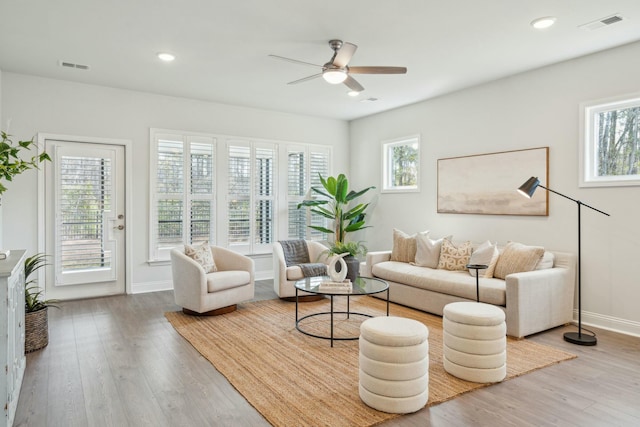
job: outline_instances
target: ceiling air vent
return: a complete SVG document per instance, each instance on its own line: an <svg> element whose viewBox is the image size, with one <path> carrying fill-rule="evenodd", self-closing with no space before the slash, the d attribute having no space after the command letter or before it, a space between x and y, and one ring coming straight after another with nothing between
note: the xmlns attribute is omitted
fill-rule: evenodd
<svg viewBox="0 0 640 427"><path fill-rule="evenodd" d="M80 69L83 70L88 70L90 67L88 65L78 64L66 61L59 61L59 65L63 67Z"/></svg>
<svg viewBox="0 0 640 427"><path fill-rule="evenodd" d="M615 14L610 16L599 19L595 21L584 24L579 26L579 28L589 31L591 31L599 29L619 22L623 20L623 17L618 14Z"/></svg>

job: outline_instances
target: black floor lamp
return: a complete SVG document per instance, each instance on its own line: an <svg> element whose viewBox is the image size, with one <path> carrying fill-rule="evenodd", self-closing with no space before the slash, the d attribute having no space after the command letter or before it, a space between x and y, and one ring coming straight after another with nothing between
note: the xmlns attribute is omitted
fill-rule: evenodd
<svg viewBox="0 0 640 427"><path fill-rule="evenodd" d="M550 189L541 185L537 177L531 177L522 185L517 189L521 194L529 198L532 197L537 187L541 187L548 191L556 194L577 203L578 209L578 332L568 332L564 334L564 339L569 342L575 344L589 346L597 345L597 340L595 336L582 333L581 316L581 228L581 207L584 206L607 216L611 216L609 214L565 195Z"/></svg>

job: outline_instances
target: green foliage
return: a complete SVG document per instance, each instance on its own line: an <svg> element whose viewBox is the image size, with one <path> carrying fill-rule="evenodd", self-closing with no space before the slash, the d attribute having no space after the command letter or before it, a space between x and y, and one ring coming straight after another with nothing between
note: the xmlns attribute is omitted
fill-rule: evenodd
<svg viewBox="0 0 640 427"><path fill-rule="evenodd" d="M417 149L410 145L400 145L393 147L392 152L393 152L392 159L393 165L392 169L393 177L393 186L398 187L416 185L417 171L416 169L418 153Z"/></svg>
<svg viewBox="0 0 640 427"><path fill-rule="evenodd" d="M25 310L27 313L37 311L49 306L56 307L53 305L59 301L57 300L46 300L42 299L43 295L43 290L37 285L37 279L31 279L31 276L39 269L49 264L47 260L48 255L40 253L27 258L25 261L24 271L25 275Z"/></svg>
<svg viewBox="0 0 640 427"><path fill-rule="evenodd" d="M332 255L339 255L344 253L348 253L356 258L359 255L364 255L367 253L367 249L365 245L361 242L346 242L344 243L336 243L329 248L327 252Z"/></svg>
<svg viewBox="0 0 640 427"><path fill-rule="evenodd" d="M348 252L355 256L367 252L362 243L345 242L346 234L365 228L365 211L369 204L358 204L350 206L351 202L375 187L369 187L360 191L349 191L348 181L344 173L334 177L330 176L326 179L319 175L322 188L312 186L312 191L321 197L317 199L305 200L297 205L297 208L308 207L311 212L333 221L333 229L310 225L312 229L325 233L334 235L334 243L329 252L337 254Z"/></svg>
<svg viewBox="0 0 640 427"><path fill-rule="evenodd" d="M602 112L597 115L597 163L599 176L613 176L636 175L640 174L640 107L636 107L617 109Z"/></svg>
<svg viewBox="0 0 640 427"><path fill-rule="evenodd" d="M32 139L28 141L18 141L17 145L9 138L12 136L2 131L0 145L0 180L12 181L13 177L29 169L38 168L38 164L46 160L51 161L49 155L45 152L33 156L28 160L24 160L19 157L21 150L30 150L36 144ZM7 189L0 181L0 195L4 193Z"/></svg>

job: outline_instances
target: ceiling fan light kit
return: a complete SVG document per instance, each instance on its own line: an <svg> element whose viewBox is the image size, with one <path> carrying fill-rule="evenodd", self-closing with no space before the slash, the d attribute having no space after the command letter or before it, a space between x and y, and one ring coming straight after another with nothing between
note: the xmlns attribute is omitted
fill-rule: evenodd
<svg viewBox="0 0 640 427"><path fill-rule="evenodd" d="M274 58L303 65L317 67L321 68L321 72L313 75L290 82L287 84L298 84L322 76L324 80L331 84L337 84L344 83L350 90L349 95L355 96L364 90L363 86L353 78L350 74L404 74L408 71L406 67L370 66L359 66L349 67L348 64L357 49L357 45L336 39L329 40L329 45L334 52L332 58L322 66L277 55L268 55Z"/></svg>
<svg viewBox="0 0 640 427"><path fill-rule="evenodd" d="M322 74L324 80L331 84L339 84L344 82L347 78L347 74L346 70L342 69L326 69Z"/></svg>

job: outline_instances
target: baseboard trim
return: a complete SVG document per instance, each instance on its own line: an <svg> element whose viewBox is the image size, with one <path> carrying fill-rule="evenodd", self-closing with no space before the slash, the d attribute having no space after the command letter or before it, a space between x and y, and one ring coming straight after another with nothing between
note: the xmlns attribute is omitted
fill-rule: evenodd
<svg viewBox="0 0 640 427"><path fill-rule="evenodd" d="M154 292L162 291L173 290L173 281L156 281L152 282L134 283L131 288L131 294L136 294Z"/></svg>
<svg viewBox="0 0 640 427"><path fill-rule="evenodd" d="M591 312L587 312L583 310L582 313L582 325L587 327L591 326L631 336L640 337L640 322L632 321L613 317ZM574 322L577 324L578 315L577 310L574 310Z"/></svg>

